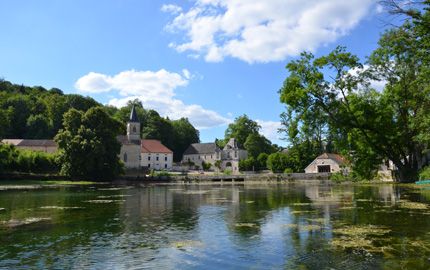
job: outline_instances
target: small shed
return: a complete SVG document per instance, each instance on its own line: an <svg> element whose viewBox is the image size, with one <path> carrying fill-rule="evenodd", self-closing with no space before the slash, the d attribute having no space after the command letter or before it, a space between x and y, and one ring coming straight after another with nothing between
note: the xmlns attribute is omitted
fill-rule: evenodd
<svg viewBox="0 0 430 270"><path fill-rule="evenodd" d="M345 166L346 162L346 161L344 157L338 154L330 153L324 153L319 156L313 161L305 168L305 173L333 173L341 171Z"/></svg>

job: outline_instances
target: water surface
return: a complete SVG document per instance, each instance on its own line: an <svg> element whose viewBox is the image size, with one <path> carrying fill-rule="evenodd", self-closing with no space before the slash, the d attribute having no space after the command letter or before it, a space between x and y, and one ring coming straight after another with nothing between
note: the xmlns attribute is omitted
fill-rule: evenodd
<svg viewBox="0 0 430 270"><path fill-rule="evenodd" d="M119 186L101 185L75 187L71 186L42 187L33 189L29 186L22 188L0 186L0 269L430 269L430 189L388 185L349 186L310 182L276 184L158 185Z"/></svg>

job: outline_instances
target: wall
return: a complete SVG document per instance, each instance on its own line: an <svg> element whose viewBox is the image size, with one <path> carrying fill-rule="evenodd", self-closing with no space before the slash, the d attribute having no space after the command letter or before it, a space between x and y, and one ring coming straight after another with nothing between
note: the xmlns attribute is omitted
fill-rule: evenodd
<svg viewBox="0 0 430 270"><path fill-rule="evenodd" d="M119 153L120 160L124 162L126 168L139 168L140 166L140 154L141 150L140 145L134 144L124 144L121 146L120 155ZM124 156L125 152L127 155L127 161L124 160Z"/></svg>
<svg viewBox="0 0 430 270"><path fill-rule="evenodd" d="M50 146L46 147L42 146L16 146L16 148L21 149L29 150L34 151L40 151L48 153L53 153L57 151L59 149L55 146Z"/></svg>
<svg viewBox="0 0 430 270"><path fill-rule="evenodd" d="M173 154L171 153L166 154L164 153L143 153L141 154L142 158L141 163L142 167L147 167L148 169L163 170L172 170L173 166Z"/></svg>
<svg viewBox="0 0 430 270"><path fill-rule="evenodd" d="M341 169L338 163L331 159L316 159L305 169L305 173L318 173L318 166L323 165L330 165L331 169L331 173L338 172L341 170Z"/></svg>

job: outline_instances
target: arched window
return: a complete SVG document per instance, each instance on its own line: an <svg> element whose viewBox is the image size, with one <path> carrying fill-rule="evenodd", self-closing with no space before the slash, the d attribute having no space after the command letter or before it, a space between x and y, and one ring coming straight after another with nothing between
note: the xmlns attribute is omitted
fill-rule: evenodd
<svg viewBox="0 0 430 270"><path fill-rule="evenodd" d="M127 153L124 153L123 158L124 162L127 162Z"/></svg>
<svg viewBox="0 0 430 270"><path fill-rule="evenodd" d="M136 127L134 125L132 130L135 134L136 130Z"/></svg>

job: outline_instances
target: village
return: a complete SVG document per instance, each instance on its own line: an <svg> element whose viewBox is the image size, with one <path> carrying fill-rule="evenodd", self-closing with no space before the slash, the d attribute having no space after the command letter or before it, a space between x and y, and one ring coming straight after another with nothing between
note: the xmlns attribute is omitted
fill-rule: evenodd
<svg viewBox="0 0 430 270"><path fill-rule="evenodd" d="M239 168L239 161L247 159L248 155L247 151L241 148L238 144L235 138L231 138L222 149L215 142L209 143L194 143L189 146L182 155L181 162L173 162L173 151L168 148L158 140L152 139L142 139L140 133L141 125L136 112L135 106L133 106L127 124L127 134L117 136L117 140L121 143L121 148L119 156L125 167L125 175L133 176L146 175L150 172L158 171L186 173L206 175L217 174L225 172L229 175L255 174L255 171L241 171ZM339 173L347 175L350 169L347 160L341 155L334 153L323 153L315 158L305 169L304 172L294 172L302 179L315 178L315 174L320 174L326 177L331 174ZM12 139L3 139L1 143L13 145L19 149L24 149L34 151L40 151L53 154L59 149L54 140ZM382 180L387 181L393 181L392 177L394 166L390 161L380 165L378 173ZM259 174L272 174L267 170Z"/></svg>

